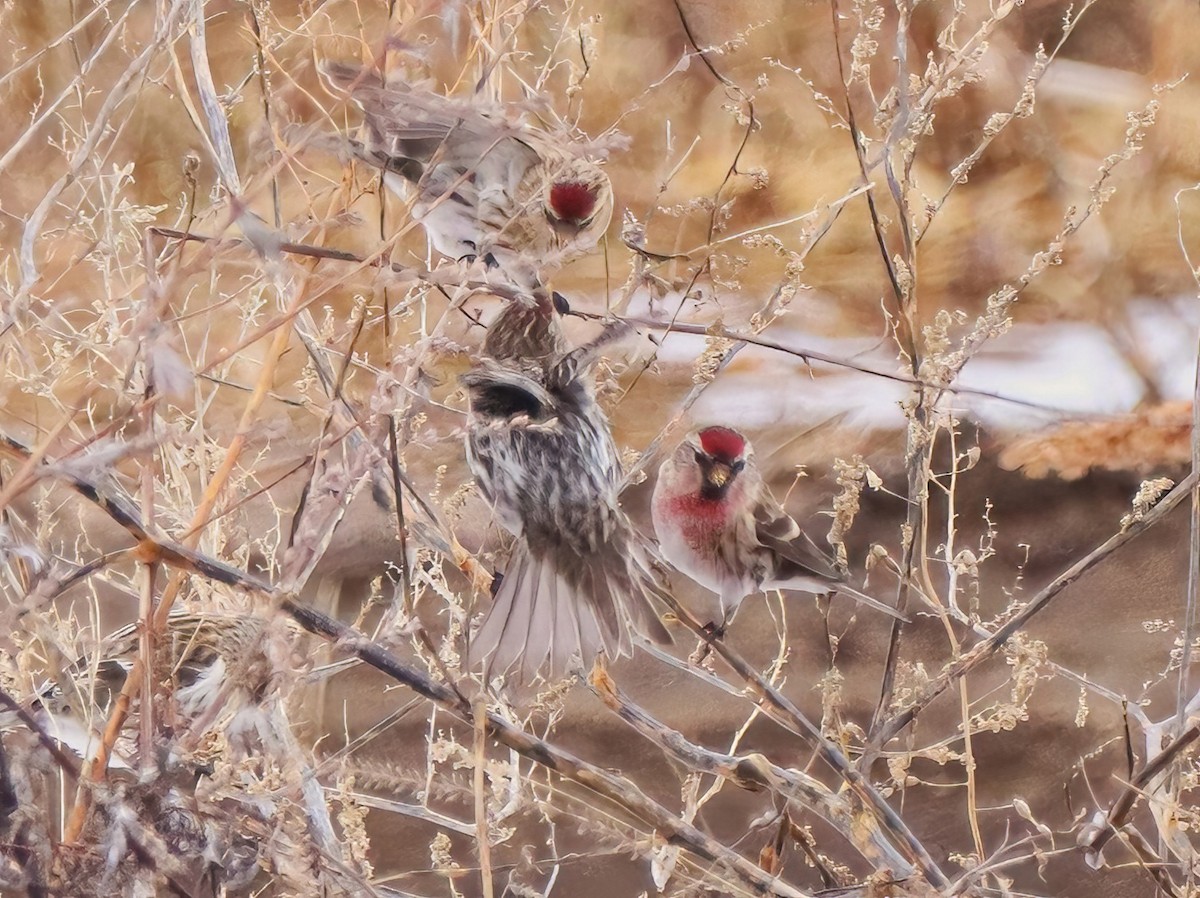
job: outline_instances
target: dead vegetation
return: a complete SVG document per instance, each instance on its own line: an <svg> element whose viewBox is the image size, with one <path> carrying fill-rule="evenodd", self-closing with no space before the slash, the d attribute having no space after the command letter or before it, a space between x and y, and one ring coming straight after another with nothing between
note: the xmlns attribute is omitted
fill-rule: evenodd
<svg viewBox="0 0 1200 898"><path fill-rule="evenodd" d="M0 446L0 893L18 895L890 895L1194 895L1199 685L1190 678L1200 551L1200 467L1189 405L1196 342L1196 265L1196 6L1179 0L993 0L607 4L580 0L420 3L67 0L0 8L11 64L1 73ZM644 334L634 355L607 360L598 389L626 452L629 512L645 524L644 481L691 420L725 418L749 431L852 572L909 614L911 625L773 595L750 601L726 641L691 620L686 582L667 615L677 644L528 693L483 693L461 658L506 547L462 464L463 373L506 289L430 251L411 215L339 143L360 124L355 107L323 88L316 66L329 58L403 69L457 95L525 102L530 118L577 130L607 152L616 212L601 248L555 275L577 340L615 313ZM1099 407L1063 409L1058 382L1098 385ZM1104 501L1095 471L1124 472L1119 503ZM1110 355L1075 354L1077 333L1099 334ZM1163 346L1186 348L1187 392ZM1108 576L1120 601L1084 604ZM1018 337L1017 325L1047 334L1047 352ZM1047 372L1033 388L1014 387L1024 366ZM821 427L821 396L847 415ZM1187 565L1179 513L1192 503Z"/></svg>

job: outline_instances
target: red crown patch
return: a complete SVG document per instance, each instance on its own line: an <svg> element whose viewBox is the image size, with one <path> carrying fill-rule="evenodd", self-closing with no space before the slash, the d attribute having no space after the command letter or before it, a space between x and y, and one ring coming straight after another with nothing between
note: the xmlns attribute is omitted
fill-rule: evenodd
<svg viewBox="0 0 1200 898"><path fill-rule="evenodd" d="M729 428L720 426L714 426L702 430L699 435L701 445L703 449L709 456L727 462L731 462L742 455L746 445L745 439L737 432Z"/></svg>
<svg viewBox="0 0 1200 898"><path fill-rule="evenodd" d="M555 183L550 190L549 205L558 218L565 221L581 222L592 215L596 204L596 193L583 182L571 181Z"/></svg>

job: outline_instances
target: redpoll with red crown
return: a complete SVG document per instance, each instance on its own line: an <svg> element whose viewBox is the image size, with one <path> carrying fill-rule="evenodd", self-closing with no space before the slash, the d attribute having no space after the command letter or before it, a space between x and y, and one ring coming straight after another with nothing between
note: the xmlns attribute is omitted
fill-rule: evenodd
<svg viewBox="0 0 1200 898"><path fill-rule="evenodd" d="M788 589L818 594L839 593L898 618L898 611L848 586L831 558L817 547L771 495L757 466L751 444L742 434L728 427L714 426L691 433L661 466L652 499L653 519L662 554L680 571L716 594L716 601L704 609L703 617L720 631L729 623L744 597L763 590Z"/></svg>
<svg viewBox="0 0 1200 898"><path fill-rule="evenodd" d="M423 225L435 249L453 259L492 258L522 285L532 285L526 273L532 269L536 283L541 274L594 247L606 230L614 203L609 178L567 135L557 136L520 121L515 106L501 107L479 101L451 98L403 81L385 83L378 74L349 64L326 62L322 70L333 85L350 96L364 109L367 134L365 144L351 144L356 157L383 170L384 183L402 198L413 198L412 215Z"/></svg>

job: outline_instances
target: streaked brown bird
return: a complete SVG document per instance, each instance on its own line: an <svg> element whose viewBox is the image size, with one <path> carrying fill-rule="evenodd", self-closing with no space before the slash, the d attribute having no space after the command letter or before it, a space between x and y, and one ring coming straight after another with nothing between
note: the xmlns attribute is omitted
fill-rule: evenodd
<svg viewBox="0 0 1200 898"><path fill-rule="evenodd" d="M384 82L377 73L345 63L325 62L323 74L339 90L349 95L364 111L366 140L350 144L355 157L382 170L384 183L402 198L413 200L412 214L424 227L436 251L455 260L481 258L498 264L519 283L528 287L571 258L591 250L605 232L612 214L613 198L609 177L569 136L553 134L522 121L517 106L499 106L476 100L446 97L426 87L402 81Z"/></svg>
<svg viewBox="0 0 1200 898"><path fill-rule="evenodd" d="M472 643L470 661L484 661L487 676L517 667L523 679L542 669L557 677L575 664L590 665L601 651L610 657L630 653L634 629L659 642L671 641L651 602L660 589L651 562L651 549L617 502L622 468L608 422L595 400L592 371L604 348L623 336L626 328L611 324L596 340L567 352L550 298L510 302L493 324L484 345L488 355L462 378L469 400L467 458L481 492L494 510L497 521L517 539L492 604Z"/></svg>
<svg viewBox="0 0 1200 898"><path fill-rule="evenodd" d="M263 707L280 677L295 672L297 658L292 656L300 629L286 620L274 622L252 615L229 612L180 612L170 615L167 626L156 645L156 675L165 680L177 731L197 723L202 729L214 724L217 717L227 717L222 728L231 738L248 733L261 738ZM85 757L97 746L100 732L139 652L139 627L130 625L113 633L102 642L96 662L85 657L74 665L71 676L45 686L39 696L35 712L50 733ZM129 739L118 742L115 762L128 765L138 748Z"/></svg>
<svg viewBox="0 0 1200 898"><path fill-rule="evenodd" d="M127 724L112 749L109 767L137 769L136 783L123 779L128 808L156 831L182 865L200 861L203 874L222 890L248 885L258 871L258 860L265 847L260 833L278 828L276 837L287 841L289 832L305 832L329 863L305 872L314 881L339 882L342 875L341 851L321 784L309 762L309 754L292 733L285 705L305 663L296 646L303 632L291 619L230 611L184 612L172 613L154 645L155 720L154 744L148 748L141 741L141 716L146 706L144 695L132 706ZM31 709L33 718L52 736L84 757L94 757L106 722L141 649L138 625L129 625L103 639L96 654L80 660L54 682L42 688ZM149 770L143 763L150 751L155 763ZM287 842L272 841L271 851Z"/></svg>

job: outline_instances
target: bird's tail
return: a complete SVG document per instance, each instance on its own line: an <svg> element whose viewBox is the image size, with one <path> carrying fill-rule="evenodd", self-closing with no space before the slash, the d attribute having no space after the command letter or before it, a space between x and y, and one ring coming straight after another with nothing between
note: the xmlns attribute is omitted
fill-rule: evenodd
<svg viewBox="0 0 1200 898"><path fill-rule="evenodd" d="M523 541L519 541L510 559L491 606L471 642L467 663L473 668L482 662L486 679L518 669L519 681L526 682L541 670L550 681L570 671L574 666L588 666L601 651L611 658L632 652L631 627L660 644L672 641L651 603L651 597L660 590L647 563L622 557L608 564L599 556L571 559L571 563L558 566L548 557L535 557Z"/></svg>
<svg viewBox="0 0 1200 898"><path fill-rule="evenodd" d="M909 618L903 614L894 607L873 598L841 582L839 582L830 586L830 593L848 596L858 602L904 622L910 622Z"/></svg>

